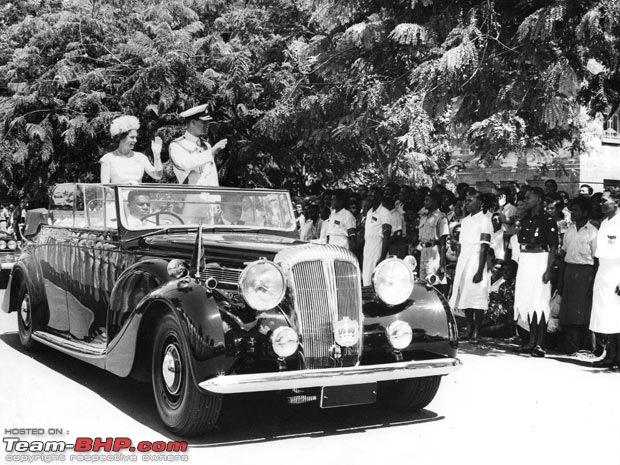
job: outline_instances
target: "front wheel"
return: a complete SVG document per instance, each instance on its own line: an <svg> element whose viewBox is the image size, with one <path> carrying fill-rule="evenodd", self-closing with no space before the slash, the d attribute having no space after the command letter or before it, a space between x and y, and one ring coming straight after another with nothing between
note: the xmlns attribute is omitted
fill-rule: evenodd
<svg viewBox="0 0 620 465"><path fill-rule="evenodd" d="M420 410L427 406L434 398L439 388L441 378L438 376L433 377L416 378L393 381L380 383L378 395L381 402L388 408L399 411L411 412Z"/></svg>
<svg viewBox="0 0 620 465"><path fill-rule="evenodd" d="M17 310L18 328L18 332L21 345L28 351L35 351L41 347L39 343L33 339L34 325L36 314L34 307L32 298L25 281L22 281L18 289Z"/></svg>
<svg viewBox="0 0 620 465"><path fill-rule="evenodd" d="M189 349L183 337L183 333L177 320L171 314L167 314L160 321L155 334L152 356L151 373L155 400L160 417L169 430L181 436L190 436L199 434L214 428L218 420L222 405L222 395L205 394L199 390L193 381L190 363Z"/></svg>

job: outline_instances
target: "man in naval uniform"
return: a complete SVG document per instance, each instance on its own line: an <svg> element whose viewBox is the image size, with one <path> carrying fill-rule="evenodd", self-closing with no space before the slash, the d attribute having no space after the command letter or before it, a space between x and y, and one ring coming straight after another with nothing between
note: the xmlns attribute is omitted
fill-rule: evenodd
<svg viewBox="0 0 620 465"><path fill-rule="evenodd" d="M212 147L203 137L207 131L208 122L212 119L207 112L207 103L189 109L179 114L186 119L187 128L185 134L171 142L169 149L170 157L177 180L181 184L219 186L218 174L214 156L227 145L227 139L222 139Z"/></svg>

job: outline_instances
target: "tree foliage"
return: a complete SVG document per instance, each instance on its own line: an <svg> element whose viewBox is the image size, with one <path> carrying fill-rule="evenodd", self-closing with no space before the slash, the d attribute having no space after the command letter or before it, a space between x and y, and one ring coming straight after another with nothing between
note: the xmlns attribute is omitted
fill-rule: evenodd
<svg viewBox="0 0 620 465"><path fill-rule="evenodd" d="M243 2L216 0L17 0L0 7L0 193L33 197L44 192L50 183L73 180L94 181L98 179L98 159L110 148L108 129L111 119L126 112L141 118L140 148L147 150L149 139L159 133L167 143L184 130L177 114L191 105L207 102L216 121L211 130L212 139L227 137L230 145L219 161L222 183L232 185L286 187L301 191L315 180L324 184L372 182L396 179L429 184L445 175L454 145L465 142L483 159L493 159L508 151L535 147L552 152L567 139L577 152L584 150L585 107L591 116L612 111L619 101L620 3L614 0L524 0L513 2L486 0L349 0L248 0Z"/></svg>

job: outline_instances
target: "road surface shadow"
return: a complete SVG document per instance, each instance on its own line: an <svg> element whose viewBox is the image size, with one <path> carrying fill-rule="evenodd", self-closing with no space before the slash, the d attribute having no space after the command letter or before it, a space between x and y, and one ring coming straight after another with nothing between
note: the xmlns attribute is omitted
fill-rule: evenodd
<svg viewBox="0 0 620 465"><path fill-rule="evenodd" d="M299 437L316 438L362 432L374 429L386 428L441 420L445 418L425 409L415 413L401 413L388 410L377 404L327 409L321 409L316 402L299 405L290 405L284 396L267 393L255 393L228 397L224 407L225 411L220 429L203 438L193 438L190 444L194 447L214 447L238 444L269 442Z"/></svg>
<svg viewBox="0 0 620 465"><path fill-rule="evenodd" d="M459 341L459 345L458 349L460 353L482 356L494 356L517 355L521 355L514 352L520 345L516 343L512 343L502 339L480 337L478 343L474 344L469 341Z"/></svg>
<svg viewBox="0 0 620 465"><path fill-rule="evenodd" d="M225 396L219 428L201 437L181 438L169 432L162 424L157 413L150 384L142 383L126 378L122 378L49 348L43 348L37 352L26 352L21 346L16 332L0 334L0 340L17 351L96 393L103 399L138 422L171 439L184 439L193 447L214 447L238 444L278 441L298 437L317 437L343 435L373 429L436 421L444 419L428 409L413 413L394 412L383 408L377 404L321 410L315 402L292 406L282 393L257 393Z"/></svg>
<svg viewBox="0 0 620 465"><path fill-rule="evenodd" d="M513 343L502 339L488 338L480 338L479 344L472 344L467 341L461 341L459 344L459 352L472 355L487 357L511 356L531 358L532 355L516 353L515 349L519 348L520 344ZM602 374L613 373L610 369L592 367L592 362L601 359L588 352L584 351L569 355L553 350L548 350L545 359L557 362L570 364L581 367L594 374Z"/></svg>

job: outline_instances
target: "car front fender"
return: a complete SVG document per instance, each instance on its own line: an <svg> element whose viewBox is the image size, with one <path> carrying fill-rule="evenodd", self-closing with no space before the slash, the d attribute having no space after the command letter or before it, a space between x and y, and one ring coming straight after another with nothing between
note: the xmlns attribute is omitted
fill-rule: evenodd
<svg viewBox="0 0 620 465"><path fill-rule="evenodd" d="M193 361L194 378L199 381L227 371L235 360L226 357L224 331L219 308L211 293L203 286L194 282L181 279L167 282L144 297L138 304L135 310L122 327L115 339L111 341L106 362L106 369L120 376L129 376L136 359L150 360L150 354L136 353L138 347L150 350L150 343L141 344L141 339L150 340L160 316L167 312L172 313L178 320L183 330Z"/></svg>
<svg viewBox="0 0 620 465"><path fill-rule="evenodd" d="M457 339L456 323L447 303L436 289L417 282L409 300L400 305L391 307L378 300L366 301L363 306L364 318L364 351L377 352L392 351L386 336L386 330L392 322L399 320L407 322L411 326L413 334L411 345L402 352L422 351L455 358L458 344Z"/></svg>
<svg viewBox="0 0 620 465"><path fill-rule="evenodd" d="M37 306L42 317L49 316L49 312L47 308L47 301L43 284L43 278L40 268L30 253L23 252L14 265L7 286L1 306L3 312L8 313L16 310L17 303L15 301L20 284L25 281L31 294L33 301L33 305Z"/></svg>

